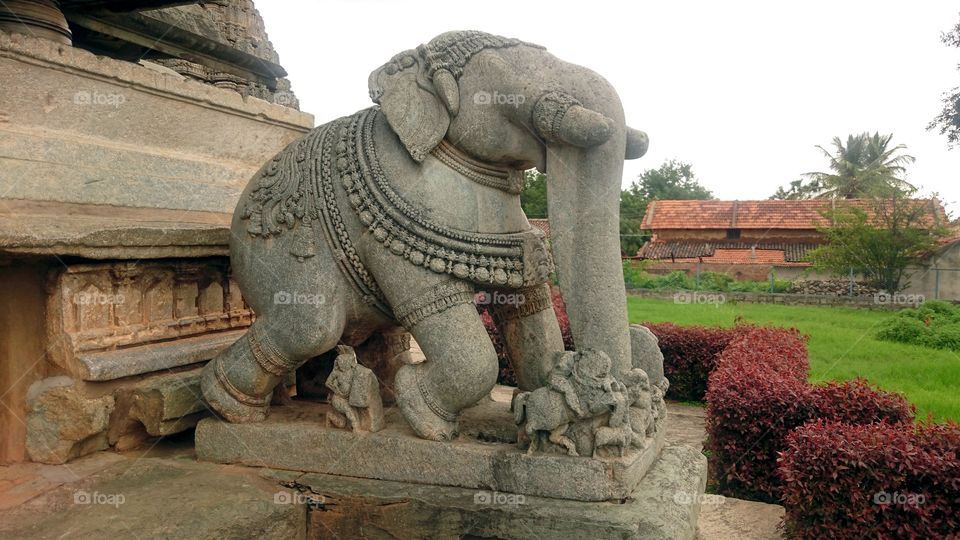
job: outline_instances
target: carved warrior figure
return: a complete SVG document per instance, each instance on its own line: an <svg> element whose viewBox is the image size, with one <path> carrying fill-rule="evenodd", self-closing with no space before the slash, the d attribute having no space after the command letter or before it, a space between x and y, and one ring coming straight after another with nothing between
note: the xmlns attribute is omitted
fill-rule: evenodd
<svg viewBox="0 0 960 540"><path fill-rule="evenodd" d="M337 346L338 354L334 363L334 369L324 384L331 390L330 403L332 410L327 413L328 422L338 428L347 428L353 431L379 431L383 426L383 409L377 378L371 370L358 364L356 354L352 347Z"/></svg>
<svg viewBox="0 0 960 540"><path fill-rule="evenodd" d="M579 455L575 443L566 433L573 423L587 423L594 438L594 455L601 446L618 446L621 457L630 446L641 446L647 434L647 421L651 404L650 384L646 374L642 369L635 368L620 374L625 384L618 381L610 375L611 360L605 353L591 349L578 352L565 352L557 354L556 365L548 376L549 385L530 392L522 392L515 396L512 405L516 423L521 424L529 442L528 453L545 449L544 435L548 441L561 447L571 456ZM597 425L597 418L605 418L606 425Z"/></svg>
<svg viewBox="0 0 960 540"><path fill-rule="evenodd" d="M210 406L230 422L258 421L265 418L271 389L292 369L341 343L356 346L373 333L405 327L421 346L427 361L398 368L394 384L398 408L417 434L427 439L448 440L456 434L459 413L489 393L498 375L497 357L472 300L477 291L499 291L524 296L523 304L492 306L522 390L545 386L554 353L563 348L546 281L554 266L540 233L530 226L518 203L523 171L534 166L549 175L553 252L577 345L604 351L612 361L611 375L615 377L632 365L618 241L618 198L624 158L637 158L646 151L647 135L626 126L618 95L606 81L588 69L563 62L536 45L474 31L444 33L428 43L399 54L369 76L370 95L377 106L320 126L279 153L253 178L241 196L232 224L231 262L239 287L258 317L247 334L206 366L202 381L204 395ZM275 301L282 292L282 299L321 298L325 301Z"/></svg>

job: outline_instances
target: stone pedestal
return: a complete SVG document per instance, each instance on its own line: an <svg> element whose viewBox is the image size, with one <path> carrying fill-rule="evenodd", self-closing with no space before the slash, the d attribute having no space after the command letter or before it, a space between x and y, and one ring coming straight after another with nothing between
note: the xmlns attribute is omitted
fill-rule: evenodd
<svg viewBox="0 0 960 540"><path fill-rule="evenodd" d="M297 475L276 471L265 473L303 494L299 498L307 507L307 538L380 538L415 539L419 538L578 539L619 539L682 540L694 538L706 481L707 463L704 455L688 446L671 446L666 448L628 498L622 501L586 502L507 494L500 492L351 478L311 473Z"/></svg>
<svg viewBox="0 0 960 540"><path fill-rule="evenodd" d="M516 447L517 434L507 400L510 394L501 388L462 415L460 436L449 444L418 439L396 409L387 409L387 427L376 433L357 433L325 427L322 419L327 405L300 401L287 406L274 406L265 422L254 424L231 424L209 417L197 425L195 447L199 460L242 465L266 467L261 474L301 493L296 500L307 507L307 538L461 538L597 538L694 539L707 472L706 458L698 450L685 446L665 447L662 424L643 449L633 450L622 458L571 457L553 453L528 455Z"/></svg>
<svg viewBox="0 0 960 540"><path fill-rule="evenodd" d="M642 449L633 449L623 457L600 459L545 453L527 454L516 446L516 431L508 403L487 399L464 413L461 423L462 434L450 444L418 439L395 407L385 411L386 427L375 433L349 431L325 426L326 404L294 402L288 406L274 406L265 423L233 424L214 418L201 419L196 431L196 451L200 460L383 480L490 490L499 492L584 501L620 500L630 496L663 448L663 431L649 438Z"/></svg>

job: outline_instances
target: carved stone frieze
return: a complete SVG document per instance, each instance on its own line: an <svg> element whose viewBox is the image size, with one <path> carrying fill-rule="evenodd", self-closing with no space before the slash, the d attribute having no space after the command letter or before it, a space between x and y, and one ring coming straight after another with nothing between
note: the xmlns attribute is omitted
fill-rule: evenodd
<svg viewBox="0 0 960 540"><path fill-rule="evenodd" d="M51 359L76 377L87 380L107 380L206 360L241 335L253 320L253 314L242 298L236 283L230 278L228 262L223 258L188 260L158 260L146 262L115 262L69 265L54 271L49 280L48 312L50 320L47 332Z"/></svg>

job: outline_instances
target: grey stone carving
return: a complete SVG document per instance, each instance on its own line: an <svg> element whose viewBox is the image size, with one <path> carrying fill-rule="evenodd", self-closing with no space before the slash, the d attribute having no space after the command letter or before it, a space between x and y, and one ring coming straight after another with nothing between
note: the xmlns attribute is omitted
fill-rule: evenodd
<svg viewBox="0 0 960 540"><path fill-rule="evenodd" d="M379 384L373 371L357 363L357 357L352 347L338 346L338 355L335 360L333 371L324 383L331 391L330 400L331 410L327 412L327 423L339 428L345 428L355 431L379 431L384 425L383 405L379 390Z"/></svg>
<svg viewBox="0 0 960 540"><path fill-rule="evenodd" d="M561 61L537 45L474 31L445 32L425 45L397 54L369 76L370 96L378 105L320 126L279 153L253 178L242 195L232 222L231 261L236 281L257 317L248 334L207 365L201 382L205 399L226 421L247 422L265 419L270 392L284 374L339 344L358 346L378 332L408 331L421 346L427 361L399 366L393 381L396 405L419 437L448 441L457 434L459 413L491 392L498 370L496 354L473 304L474 293L498 291L511 298L531 298L530 304L494 306L522 390L531 391L547 385L555 354L563 349L558 325L548 300L546 281L556 265L577 346L606 354L610 390L623 386L622 376L632 365L618 241L618 199L623 159L637 158L646 151L647 135L626 126L618 95L608 83L588 69ZM550 253L539 230L530 226L518 203L523 171L533 166L549 174L552 237ZM583 404L594 408L624 392L601 390Z"/></svg>
<svg viewBox="0 0 960 540"><path fill-rule="evenodd" d="M516 395L512 404L516 421L527 438L518 437L522 444L527 443L527 453L549 450L547 441L561 448L570 456L579 456L584 449L591 449L593 457L601 457L602 448L615 447L621 457L632 447L641 448L647 437L652 436L655 429L654 396L647 375L642 369L634 368L620 374L620 381L610 376L611 361L605 353L591 349L576 352L564 352L556 355L556 363L548 378L548 385L531 392L523 392Z"/></svg>

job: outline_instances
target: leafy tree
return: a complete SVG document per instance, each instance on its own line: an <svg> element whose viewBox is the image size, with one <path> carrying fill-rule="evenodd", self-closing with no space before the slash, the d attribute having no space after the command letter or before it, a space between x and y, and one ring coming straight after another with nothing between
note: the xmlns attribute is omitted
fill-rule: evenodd
<svg viewBox="0 0 960 540"><path fill-rule="evenodd" d="M907 193L915 188L902 178L906 166L916 160L911 156L899 153L906 149L906 145L889 146L893 135L865 134L849 135L845 144L839 137L834 137L832 152L821 146L817 146L829 161L830 172L813 172L804 174L808 182L801 180L791 182L789 190L779 189L772 198L791 199L828 198L838 199L869 198L888 193L892 189Z"/></svg>
<svg viewBox="0 0 960 540"><path fill-rule="evenodd" d="M863 274L872 286L891 293L899 292L910 285L904 278L906 269L921 262L937 247L939 239L948 234L948 230L941 221L936 200L912 199L910 193L894 190L886 197L874 199L868 211L854 207L842 207L822 212L832 225L821 229L826 239L826 244L808 253L815 268L843 276L852 271Z"/></svg>
<svg viewBox="0 0 960 540"><path fill-rule="evenodd" d="M521 201L521 207L528 218L547 218L547 192L546 176L535 169L530 169L525 172L524 186L520 195Z"/></svg>
<svg viewBox="0 0 960 540"><path fill-rule="evenodd" d="M642 229L642 220L649 202L655 200L705 200L713 198L712 192L700 184L693 173L691 165L677 160L667 160L659 168L646 170L626 189L621 191L620 204L620 229L622 254L633 256L650 237Z"/></svg>
<svg viewBox="0 0 960 540"><path fill-rule="evenodd" d="M707 200L713 198L712 192L701 185L693 173L691 165L677 160L667 160L658 169L648 169L639 176L638 181L631 185L631 189L636 185L639 195L648 200Z"/></svg>
<svg viewBox="0 0 960 540"><path fill-rule="evenodd" d="M956 87L944 93L942 101L943 107L942 112L930 122L927 129L934 129L939 128L940 135L946 135L950 148L960 142L960 87ZM960 47L960 22L950 31L942 34L941 39L947 46Z"/></svg>
<svg viewBox="0 0 960 540"><path fill-rule="evenodd" d="M621 191L620 200L620 218L619 223L621 250L622 255L633 257L651 236L640 228L649 200L641 194L638 184L634 183L629 187Z"/></svg>

